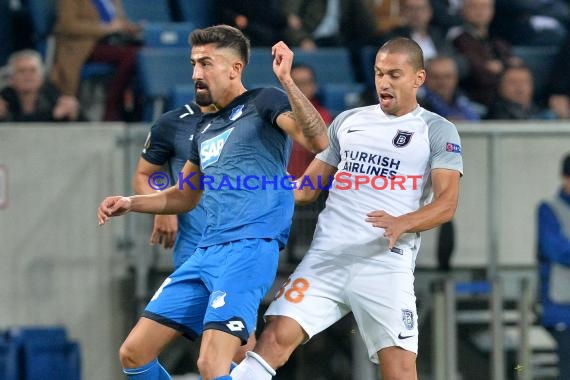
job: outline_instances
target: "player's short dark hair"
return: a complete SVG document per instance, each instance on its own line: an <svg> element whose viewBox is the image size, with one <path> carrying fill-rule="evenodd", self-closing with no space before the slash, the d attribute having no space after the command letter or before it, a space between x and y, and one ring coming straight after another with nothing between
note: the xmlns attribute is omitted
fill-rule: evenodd
<svg viewBox="0 0 570 380"><path fill-rule="evenodd" d="M388 40L386 43L384 43L377 53L398 53L407 54L409 58L409 61L415 71L424 69L424 61L423 52L420 46L416 42L409 38L402 37L399 37Z"/></svg>
<svg viewBox="0 0 570 380"><path fill-rule="evenodd" d="M249 61L250 51L250 41L239 29L226 25L216 25L201 29L196 29L189 34L189 43L193 46L198 46L210 44L215 44L217 48L230 48L239 54L245 65L247 65Z"/></svg>

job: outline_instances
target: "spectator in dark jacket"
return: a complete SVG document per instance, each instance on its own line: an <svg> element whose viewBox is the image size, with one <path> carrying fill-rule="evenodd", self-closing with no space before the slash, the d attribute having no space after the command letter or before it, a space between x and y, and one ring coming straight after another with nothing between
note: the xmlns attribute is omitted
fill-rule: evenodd
<svg viewBox="0 0 570 380"><path fill-rule="evenodd" d="M491 107L486 119L519 120L539 119L548 120L556 119L556 115L551 111L537 106L533 101L534 90L532 73L528 67L524 66L516 66L512 67L508 67L501 76L498 92L498 97Z"/></svg>
<svg viewBox="0 0 570 380"><path fill-rule="evenodd" d="M40 54L32 50L24 50L12 54L8 61L9 85L0 91L0 121L25 122L45 122L85 120L80 111L79 103L76 97L61 94L52 84L45 80L44 73L44 67L42 63Z"/></svg>
<svg viewBox="0 0 570 380"><path fill-rule="evenodd" d="M522 60L512 54L509 44L505 41L489 35L489 26L494 16L494 0L464 0L462 15L464 22L462 26L452 28L447 35L457 50L466 60L469 72L466 78L461 84L471 99L486 106L491 105L496 95L500 77L506 66L522 64Z"/></svg>

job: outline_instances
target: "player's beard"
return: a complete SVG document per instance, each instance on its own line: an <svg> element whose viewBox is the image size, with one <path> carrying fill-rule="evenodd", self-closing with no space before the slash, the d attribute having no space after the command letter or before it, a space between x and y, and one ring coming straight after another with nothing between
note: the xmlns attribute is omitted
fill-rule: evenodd
<svg viewBox="0 0 570 380"><path fill-rule="evenodd" d="M195 100L198 105L203 106L208 106L212 104L212 99L211 95L209 91L205 91L205 92L196 93L196 95Z"/></svg>
<svg viewBox="0 0 570 380"><path fill-rule="evenodd" d="M207 106L211 105L213 101L208 87L203 83L201 83L200 90L202 91L198 91L198 84L196 84L195 89L195 100L198 105L203 106Z"/></svg>

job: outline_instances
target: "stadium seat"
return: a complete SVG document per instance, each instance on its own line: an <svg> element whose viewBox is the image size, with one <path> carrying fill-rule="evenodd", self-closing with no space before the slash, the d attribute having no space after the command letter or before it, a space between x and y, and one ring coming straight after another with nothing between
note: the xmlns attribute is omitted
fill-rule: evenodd
<svg viewBox="0 0 570 380"><path fill-rule="evenodd" d="M5 337L0 336L0 379L7 380L19 380L20 378L17 364L18 358L17 347L13 344Z"/></svg>
<svg viewBox="0 0 570 380"><path fill-rule="evenodd" d="M143 25L143 41L145 47L189 47L188 38L189 33L195 28L194 23L183 22L181 23L170 22L166 23L151 23Z"/></svg>
<svg viewBox="0 0 570 380"><path fill-rule="evenodd" d="M294 63L302 63L311 66L315 72L318 83L355 83L355 76L348 50L343 48L321 48L310 52L294 50ZM261 83L279 86L279 83L273 72L272 65L273 59L270 48L260 48L251 48L250 61L244 73L244 85L251 86L252 84Z"/></svg>
<svg viewBox="0 0 570 380"><path fill-rule="evenodd" d="M148 48L144 47L139 53L138 60L138 65L140 82L146 103L143 117L145 121L151 121L156 119L164 110L165 102L168 98L176 85L184 84L189 85L193 84L192 77L192 67L190 63L190 49L180 47L166 48Z"/></svg>
<svg viewBox="0 0 570 380"><path fill-rule="evenodd" d="M78 343L68 342L47 342L30 342L24 345L23 350L23 356L25 379L30 380L44 379L47 380L58 380L62 379L69 380L80 380L81 376L80 365L80 355Z"/></svg>
<svg viewBox="0 0 570 380"><path fill-rule="evenodd" d="M294 59L294 63L302 63L311 66L315 72L318 83L355 83L355 74L353 68L349 51L344 48L320 48L314 51L304 51L296 49L294 51L295 54Z"/></svg>
<svg viewBox="0 0 570 380"><path fill-rule="evenodd" d="M173 7L173 17L175 21L191 22L199 28L202 28L211 25L213 21L212 16L213 12L212 5L212 1L182 0L174 0Z"/></svg>
<svg viewBox="0 0 570 380"><path fill-rule="evenodd" d="M172 21L167 0L122 0L123 6L126 16L131 20L137 22L168 22Z"/></svg>
<svg viewBox="0 0 570 380"><path fill-rule="evenodd" d="M372 46L365 46L360 49L360 69L363 76L364 81L367 87L371 88L375 88L374 69L373 70L376 54L378 50L378 47Z"/></svg>
<svg viewBox="0 0 570 380"><path fill-rule="evenodd" d="M181 107L190 102L193 102L195 97L195 88L193 84L188 84L184 85L178 85L174 86L173 90L172 90L168 104L169 109L173 109Z"/></svg>
<svg viewBox="0 0 570 380"><path fill-rule="evenodd" d="M360 102L362 92L366 89L363 84L355 83L324 83L320 85L320 98L323 106L329 110L333 117L346 110L358 106Z"/></svg>
<svg viewBox="0 0 570 380"><path fill-rule="evenodd" d="M262 48L251 48L250 60L244 71L243 78L243 82L247 88L252 88L252 84L258 84L262 83L266 85L279 85L279 83L273 72L272 66L273 58L271 54L271 49L266 47Z"/></svg>
<svg viewBox="0 0 570 380"><path fill-rule="evenodd" d="M36 44L35 48L45 57L53 54L53 38L50 38L56 18L56 0L27 0L30 16L34 30L33 31L35 44Z"/></svg>
<svg viewBox="0 0 570 380"><path fill-rule="evenodd" d="M534 81L534 98L538 101L545 95L550 73L553 67L554 61L558 52L558 48L554 46L513 46L512 51L514 55L521 58L530 69L533 75Z"/></svg>
<svg viewBox="0 0 570 380"><path fill-rule="evenodd" d="M4 370L10 374L16 373L17 377L13 380L58 380L62 379L71 380L80 380L81 371L80 364L80 349L77 343L68 340L66 330L62 327L26 327L24 328L14 328L7 331L4 335L4 342L0 341L0 355L6 352L13 360L11 366L3 366L0 356L0 371Z"/></svg>

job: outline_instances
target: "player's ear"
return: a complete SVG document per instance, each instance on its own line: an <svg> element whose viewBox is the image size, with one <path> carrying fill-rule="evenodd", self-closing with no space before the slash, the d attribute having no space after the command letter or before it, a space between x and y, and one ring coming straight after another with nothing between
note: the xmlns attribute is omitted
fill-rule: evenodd
<svg viewBox="0 0 570 380"><path fill-rule="evenodd" d="M237 78L237 77L241 76L242 73L244 68L244 63L239 60L235 60L232 64L232 69L230 73L230 78L233 79Z"/></svg>
<svg viewBox="0 0 570 380"><path fill-rule="evenodd" d="M419 88L425 82L426 76L426 72L423 68L416 73L415 83L414 84L414 88Z"/></svg>

